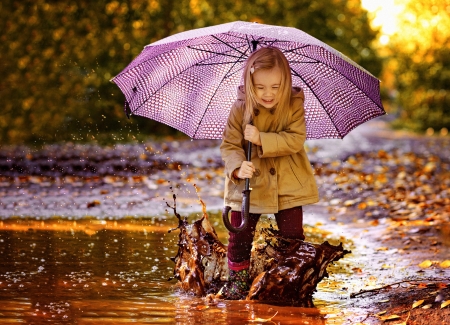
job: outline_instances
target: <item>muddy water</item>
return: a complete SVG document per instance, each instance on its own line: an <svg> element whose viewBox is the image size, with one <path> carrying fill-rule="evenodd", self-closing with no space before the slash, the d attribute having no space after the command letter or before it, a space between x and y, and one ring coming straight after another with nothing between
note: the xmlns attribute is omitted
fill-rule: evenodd
<svg viewBox="0 0 450 325"><path fill-rule="evenodd" d="M336 301L316 299L316 308L311 309L270 305L251 302L240 302L224 301L209 307L203 299L185 296L176 291L175 280L167 281L173 270L173 262L169 259L176 254L177 232L168 232L176 223L175 218L160 219L155 218L112 221L89 219L73 221L57 219L43 221L18 219L0 221L0 324L16 323L39 324L116 324L120 323L153 324L343 324L343 314L337 309ZM219 238L225 242L225 229L216 223Z"/></svg>

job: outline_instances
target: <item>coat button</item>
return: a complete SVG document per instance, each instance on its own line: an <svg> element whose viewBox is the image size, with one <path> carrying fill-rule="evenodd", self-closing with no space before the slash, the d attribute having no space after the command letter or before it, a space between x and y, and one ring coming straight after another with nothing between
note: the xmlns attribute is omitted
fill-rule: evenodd
<svg viewBox="0 0 450 325"><path fill-rule="evenodd" d="M256 169L254 173L254 177L255 176L257 177L261 175L261 171L258 169Z"/></svg>
<svg viewBox="0 0 450 325"><path fill-rule="evenodd" d="M275 175L276 173L276 172L275 168L270 168L270 171L269 171L271 175Z"/></svg>

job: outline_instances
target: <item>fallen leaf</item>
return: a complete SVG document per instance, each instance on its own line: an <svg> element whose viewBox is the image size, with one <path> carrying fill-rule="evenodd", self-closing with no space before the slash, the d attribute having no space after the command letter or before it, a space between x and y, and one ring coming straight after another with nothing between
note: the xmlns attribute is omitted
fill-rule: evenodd
<svg viewBox="0 0 450 325"><path fill-rule="evenodd" d="M412 310L413 309L423 304L424 300L418 300L420 301L415 301L412 306Z"/></svg>
<svg viewBox="0 0 450 325"><path fill-rule="evenodd" d="M277 315L278 311L271 317L266 319L260 318L248 319L249 322L268 322L272 321L273 318Z"/></svg>
<svg viewBox="0 0 450 325"><path fill-rule="evenodd" d="M383 310L385 311L381 311L378 313L376 314L379 316L386 314L387 310Z"/></svg>
<svg viewBox="0 0 450 325"><path fill-rule="evenodd" d="M432 304L428 304L426 305L425 305L421 308L424 309L430 309L432 306Z"/></svg>
<svg viewBox="0 0 450 325"><path fill-rule="evenodd" d="M207 305L199 305L194 308L197 310L204 310L209 308L209 306Z"/></svg>
<svg viewBox="0 0 450 325"><path fill-rule="evenodd" d="M89 202L87 204L87 208L91 208L99 205L102 203L98 200L93 200L95 201Z"/></svg>
<svg viewBox="0 0 450 325"><path fill-rule="evenodd" d="M441 309L446 307L450 305L450 300L448 300L441 303Z"/></svg>
<svg viewBox="0 0 450 325"><path fill-rule="evenodd" d="M379 318L384 321L389 320L390 320L400 319L400 316L393 314L395 315L383 316Z"/></svg>
<svg viewBox="0 0 450 325"><path fill-rule="evenodd" d="M421 268L429 268L432 264L433 263L429 260L426 260L424 261L418 265Z"/></svg>
<svg viewBox="0 0 450 325"><path fill-rule="evenodd" d="M450 260L446 260L442 262L438 265L442 268L449 268L450 266Z"/></svg>
<svg viewBox="0 0 450 325"><path fill-rule="evenodd" d="M352 267L352 271L357 274L361 274L363 273L362 269L358 267L354 267L353 269Z"/></svg>
<svg viewBox="0 0 450 325"><path fill-rule="evenodd" d="M368 205L366 204L368 203L362 202L358 204L358 209L362 210L366 209Z"/></svg>

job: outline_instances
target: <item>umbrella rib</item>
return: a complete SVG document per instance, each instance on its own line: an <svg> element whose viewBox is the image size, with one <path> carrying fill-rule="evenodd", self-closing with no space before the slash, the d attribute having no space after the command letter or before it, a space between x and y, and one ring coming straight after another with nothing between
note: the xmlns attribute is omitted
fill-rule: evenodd
<svg viewBox="0 0 450 325"><path fill-rule="evenodd" d="M194 65L198 66L202 66L219 65L224 65L231 64L237 62L243 62L246 60L241 60L243 61L236 61L226 62L210 63L197 63Z"/></svg>
<svg viewBox="0 0 450 325"><path fill-rule="evenodd" d="M324 109L330 120L335 127L335 129L339 135L339 136L342 140L343 137L341 133L334 123L333 120L330 115L326 109ZM319 97L310 86L309 89L316 98L318 102L323 106L321 107L325 107L325 106ZM308 84L296 71L291 68L292 73L303 81L305 85L309 85Z"/></svg>
<svg viewBox="0 0 450 325"><path fill-rule="evenodd" d="M228 43L227 43L216 36L214 35L211 36L217 40L230 48L239 53L243 56L245 56L245 53L244 53L240 51L239 51L237 47L233 47ZM229 33L228 35L230 35Z"/></svg>
<svg viewBox="0 0 450 325"><path fill-rule="evenodd" d="M125 69L121 72L115 77L112 79L117 79L119 76L124 75L132 70L134 70L142 66L142 65L155 58L156 57L152 57L148 59L143 61L129 69ZM238 51L237 48L232 47L225 43L221 40L214 36L212 37L216 38L219 42L223 43L229 47L233 50L237 51L237 52L242 54L241 51ZM239 56L227 55L220 53L210 51L210 53L226 56L237 58L241 57ZM209 52L206 50L200 49L193 46L188 46L188 48L191 48L200 51ZM157 55L159 56L163 55L173 51L173 49L172 49ZM233 35L232 34L233 37L238 38L237 36ZM236 43L239 44L241 43Z"/></svg>
<svg viewBox="0 0 450 325"><path fill-rule="evenodd" d="M148 101L157 93L164 87L174 79L174 75L173 78L172 78L163 84L156 90L154 91L152 95L145 99L142 104L138 107L131 111L131 114L133 114L137 111ZM235 48L231 47L230 48L242 54L239 58L239 56L233 56L239 59L235 61L234 64L239 63L237 62L242 62L242 57L246 55L240 51L237 51ZM194 66L188 66L187 68L179 72L177 75L178 76L182 74L193 67ZM218 53L209 51L205 51L212 54L219 55L223 55L222 53ZM204 60L211 59L211 57L209 57L204 59ZM201 49L191 48L195 50L199 50ZM227 73L231 70L232 66L228 71ZM133 98L137 95L135 94L134 93ZM198 62L195 66L199 65L199 63ZM196 131L194 134L194 136L198 129L198 127ZM202 120L204 115L203 115L201 120L200 121ZM216 89L215 94L217 91ZM208 105L209 107L209 102ZM206 109L205 112L206 114Z"/></svg>
<svg viewBox="0 0 450 325"><path fill-rule="evenodd" d="M370 96L351 80L344 74L338 70L332 67L326 63L313 58L307 55L301 54L302 56L310 59L316 61L314 62L299 62L300 64L305 63L313 63L322 64L327 67L331 69L338 74L343 77L353 85L360 91L364 94L368 95L367 96L376 106L384 111L383 107L381 106ZM342 58L336 55L338 58L344 61L348 64L354 68L359 70L359 68L348 62ZM285 51L287 52L291 52L295 50L294 48L293 50ZM313 45L307 45L304 47L310 47ZM300 75L296 74L297 76L301 78ZM334 53L331 54L335 55ZM326 47L325 50L327 50Z"/></svg>
<svg viewBox="0 0 450 325"><path fill-rule="evenodd" d="M216 87L216 88L213 95L211 96L209 101L207 105L195 131L193 135L193 137L194 139L196 135L205 116L209 106L210 106L211 102L218 90L222 81L228 77L228 74L239 61L236 61L228 70L224 75L221 82L218 83L218 87ZM242 53L241 59L247 54L243 53Z"/></svg>

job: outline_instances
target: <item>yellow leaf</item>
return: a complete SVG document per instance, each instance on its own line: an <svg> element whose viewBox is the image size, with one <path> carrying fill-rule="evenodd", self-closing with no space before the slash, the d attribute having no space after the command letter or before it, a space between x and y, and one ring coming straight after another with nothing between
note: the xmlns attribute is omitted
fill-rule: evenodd
<svg viewBox="0 0 450 325"><path fill-rule="evenodd" d="M362 202L358 204L358 209L363 210L367 208L367 203L363 202Z"/></svg>
<svg viewBox="0 0 450 325"><path fill-rule="evenodd" d="M276 316L278 312L276 312L272 317L265 319L262 318L258 318L248 319L249 322L268 322L272 321L272 319Z"/></svg>
<svg viewBox="0 0 450 325"><path fill-rule="evenodd" d="M426 260L424 261L418 265L421 268L427 268L431 266L432 264L433 263L429 260Z"/></svg>
<svg viewBox="0 0 450 325"><path fill-rule="evenodd" d="M423 304L424 300L418 300L420 301L415 301L412 306L412 310L413 309Z"/></svg>
<svg viewBox="0 0 450 325"><path fill-rule="evenodd" d="M438 265L442 268L449 268L450 266L450 260L446 260L442 262Z"/></svg>
<svg viewBox="0 0 450 325"><path fill-rule="evenodd" d="M380 312L376 314L379 316L380 316L386 313L388 311L386 310L382 311L380 311Z"/></svg>
<svg viewBox="0 0 450 325"><path fill-rule="evenodd" d="M448 300L441 303L441 309L446 307L450 305L450 300Z"/></svg>
<svg viewBox="0 0 450 325"><path fill-rule="evenodd" d="M395 315L383 316L379 318L384 321L387 320L391 320L400 319L400 316L393 314Z"/></svg>

